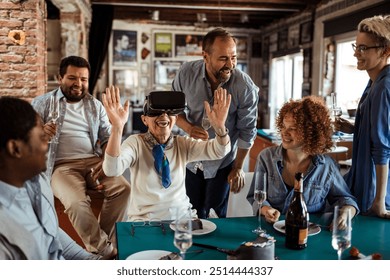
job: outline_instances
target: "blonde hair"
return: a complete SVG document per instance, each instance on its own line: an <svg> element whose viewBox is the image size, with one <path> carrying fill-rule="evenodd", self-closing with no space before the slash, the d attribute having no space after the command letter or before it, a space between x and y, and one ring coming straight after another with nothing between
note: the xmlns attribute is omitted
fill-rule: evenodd
<svg viewBox="0 0 390 280"><path fill-rule="evenodd" d="M379 44L386 47L390 46L390 15L378 15L372 17L363 19L360 23L359 23L357 28L359 32L362 32L371 34L377 42Z"/></svg>

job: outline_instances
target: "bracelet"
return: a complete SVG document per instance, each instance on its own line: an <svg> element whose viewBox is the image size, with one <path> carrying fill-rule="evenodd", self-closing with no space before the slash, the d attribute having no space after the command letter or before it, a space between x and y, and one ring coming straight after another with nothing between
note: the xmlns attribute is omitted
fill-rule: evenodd
<svg viewBox="0 0 390 280"><path fill-rule="evenodd" d="M227 136L229 132L228 128L225 127L225 134L222 135L218 134L215 130L215 133L218 137L223 138Z"/></svg>

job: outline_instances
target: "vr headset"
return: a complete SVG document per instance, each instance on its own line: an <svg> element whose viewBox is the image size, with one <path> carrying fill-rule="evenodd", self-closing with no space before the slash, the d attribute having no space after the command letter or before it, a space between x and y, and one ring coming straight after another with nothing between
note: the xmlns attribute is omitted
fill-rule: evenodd
<svg viewBox="0 0 390 280"><path fill-rule="evenodd" d="M178 91L156 91L152 92L146 97L144 105L143 110L144 115L152 117L159 116L165 113L169 115L176 115L184 112L185 106L186 108L185 101L185 93Z"/></svg>

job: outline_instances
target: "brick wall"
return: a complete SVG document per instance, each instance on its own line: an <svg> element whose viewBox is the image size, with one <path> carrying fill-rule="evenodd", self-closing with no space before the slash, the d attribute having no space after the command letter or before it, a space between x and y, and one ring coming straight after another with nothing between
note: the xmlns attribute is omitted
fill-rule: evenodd
<svg viewBox="0 0 390 280"><path fill-rule="evenodd" d="M34 97L46 92L46 5L45 0L14 1L4 0L0 0L0 96L13 96L22 98L30 101Z"/></svg>

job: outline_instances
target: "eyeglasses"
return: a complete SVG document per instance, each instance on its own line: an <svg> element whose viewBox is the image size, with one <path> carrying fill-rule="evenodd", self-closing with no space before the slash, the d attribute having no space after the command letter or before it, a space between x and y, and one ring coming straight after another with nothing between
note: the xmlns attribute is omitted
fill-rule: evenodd
<svg viewBox="0 0 390 280"><path fill-rule="evenodd" d="M361 45L357 45L353 43L352 46L352 47L355 53L357 50L358 52L363 53L367 50L372 49L382 48L385 46L371 46Z"/></svg>
<svg viewBox="0 0 390 280"><path fill-rule="evenodd" d="M162 232L165 236L166 231L164 225L161 220L157 219L153 219L149 221L142 220L138 219L139 220L134 220L131 224L131 235L134 236L135 234L135 228L138 227L146 227L144 226L153 227L160 227L162 231Z"/></svg>

